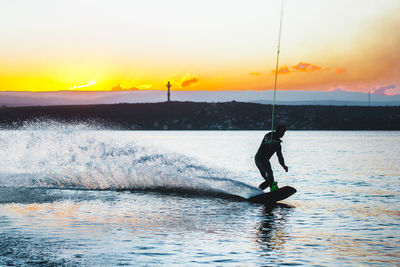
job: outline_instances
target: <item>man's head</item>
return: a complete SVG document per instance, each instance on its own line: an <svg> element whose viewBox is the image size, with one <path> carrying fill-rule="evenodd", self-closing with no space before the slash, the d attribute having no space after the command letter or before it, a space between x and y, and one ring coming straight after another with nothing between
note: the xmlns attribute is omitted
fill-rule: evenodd
<svg viewBox="0 0 400 267"><path fill-rule="evenodd" d="M276 133L279 138L283 137L286 131L286 126L280 124L280 126L279 124L276 128Z"/></svg>

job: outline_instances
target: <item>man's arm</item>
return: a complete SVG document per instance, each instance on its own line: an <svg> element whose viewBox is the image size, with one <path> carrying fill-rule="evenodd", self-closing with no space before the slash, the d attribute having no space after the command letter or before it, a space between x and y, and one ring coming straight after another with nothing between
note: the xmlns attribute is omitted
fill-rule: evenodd
<svg viewBox="0 0 400 267"><path fill-rule="evenodd" d="M288 172L288 168L285 164L281 149L280 147L279 150L277 152L278 160L281 166L284 168L286 172Z"/></svg>

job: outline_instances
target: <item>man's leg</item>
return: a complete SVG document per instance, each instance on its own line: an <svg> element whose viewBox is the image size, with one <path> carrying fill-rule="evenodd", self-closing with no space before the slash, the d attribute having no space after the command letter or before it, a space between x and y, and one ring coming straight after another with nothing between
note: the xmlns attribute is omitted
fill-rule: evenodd
<svg viewBox="0 0 400 267"><path fill-rule="evenodd" d="M270 162L266 160L257 160L257 157L255 161L256 163L256 165L259 170L261 175L264 179L265 181L259 185L259 187L262 191L263 190L270 186L274 181L273 173L271 167Z"/></svg>
<svg viewBox="0 0 400 267"><path fill-rule="evenodd" d="M274 182L274 178L272 169L269 161L268 160L267 169L267 174L268 178L270 178L269 180L270 184L269 185L271 193L272 191L276 191L278 188L277 184L278 183Z"/></svg>
<svg viewBox="0 0 400 267"><path fill-rule="evenodd" d="M274 178L273 173L270 162L268 161L266 161L266 171L269 183L271 183L268 185L272 185L273 181L274 183Z"/></svg>
<svg viewBox="0 0 400 267"><path fill-rule="evenodd" d="M269 185L270 184L266 181L263 182L258 186L261 190L265 190Z"/></svg>

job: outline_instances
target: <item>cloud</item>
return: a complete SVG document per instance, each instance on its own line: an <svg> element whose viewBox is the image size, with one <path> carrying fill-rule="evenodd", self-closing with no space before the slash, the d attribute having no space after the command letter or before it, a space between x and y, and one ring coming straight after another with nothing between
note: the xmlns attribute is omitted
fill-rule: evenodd
<svg viewBox="0 0 400 267"><path fill-rule="evenodd" d="M85 84L81 85L77 85L69 87L70 90L79 89L77 88L82 88L94 85L96 84L96 81L94 80L90 80L92 81L89 81Z"/></svg>
<svg viewBox="0 0 400 267"><path fill-rule="evenodd" d="M297 72L312 72L321 70L322 68L316 65L308 63L299 62L298 64L292 67L293 70Z"/></svg>
<svg viewBox="0 0 400 267"><path fill-rule="evenodd" d="M322 69L322 68L316 65L311 65L311 71L318 71Z"/></svg>
<svg viewBox="0 0 400 267"><path fill-rule="evenodd" d="M262 73L256 72L250 72L250 75L258 76L262 75Z"/></svg>
<svg viewBox="0 0 400 267"><path fill-rule="evenodd" d="M396 88L398 87L394 84L393 84L386 86L382 86L378 88L373 88L373 94L378 95L396 95L400 94L400 88Z"/></svg>
<svg viewBox="0 0 400 267"><path fill-rule="evenodd" d="M278 70L278 74L287 74L291 73L291 72L287 66L288 65L283 65L285 66L281 66ZM276 71L274 70L271 72L275 74Z"/></svg>
<svg viewBox="0 0 400 267"><path fill-rule="evenodd" d="M126 88L122 87L119 83L119 85L115 86L110 90L113 91L136 91L140 89L136 87Z"/></svg>
<svg viewBox="0 0 400 267"><path fill-rule="evenodd" d="M346 70L342 68L338 68L334 71L338 74L341 74L345 72Z"/></svg>
<svg viewBox="0 0 400 267"><path fill-rule="evenodd" d="M301 62L297 63L299 64L293 66L290 68L285 65L279 68L278 73L279 74L288 74L294 72L313 72L318 71L323 69L320 66L313 64ZM275 73L275 71L272 71L272 73Z"/></svg>
<svg viewBox="0 0 400 267"><path fill-rule="evenodd" d="M337 87L333 89L332 88L331 92L349 92L345 90L341 87Z"/></svg>
<svg viewBox="0 0 400 267"><path fill-rule="evenodd" d="M136 87L140 90L146 89L149 89L153 86L151 85L141 85Z"/></svg>
<svg viewBox="0 0 400 267"><path fill-rule="evenodd" d="M198 83L198 78L188 73L181 79L181 87L185 87L192 86Z"/></svg>
<svg viewBox="0 0 400 267"><path fill-rule="evenodd" d="M377 88L375 87L372 88L371 93L375 95L389 96L400 95L400 88L399 86L398 88L396 84L392 84L385 86L381 86ZM365 85L361 85L359 84L357 88L351 87L353 88L347 88L347 86L345 85L337 87L333 87L330 91L331 92L361 92L368 93L370 86Z"/></svg>

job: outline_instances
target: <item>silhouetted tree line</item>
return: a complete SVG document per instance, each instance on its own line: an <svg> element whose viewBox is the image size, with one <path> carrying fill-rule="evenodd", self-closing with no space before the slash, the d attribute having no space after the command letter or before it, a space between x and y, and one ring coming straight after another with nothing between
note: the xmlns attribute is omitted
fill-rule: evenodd
<svg viewBox="0 0 400 267"><path fill-rule="evenodd" d="M28 122L37 121L55 121L71 123L89 122L106 129L171 130L263 130L271 128L271 119L272 105L236 102L218 103L184 102L174 102L130 104L57 106L13 107L1 107L0 112L0 128L18 128ZM359 106L298 106L283 105L275 107L275 122L287 125L288 129L297 130L400 130L400 106L367 107Z"/></svg>

